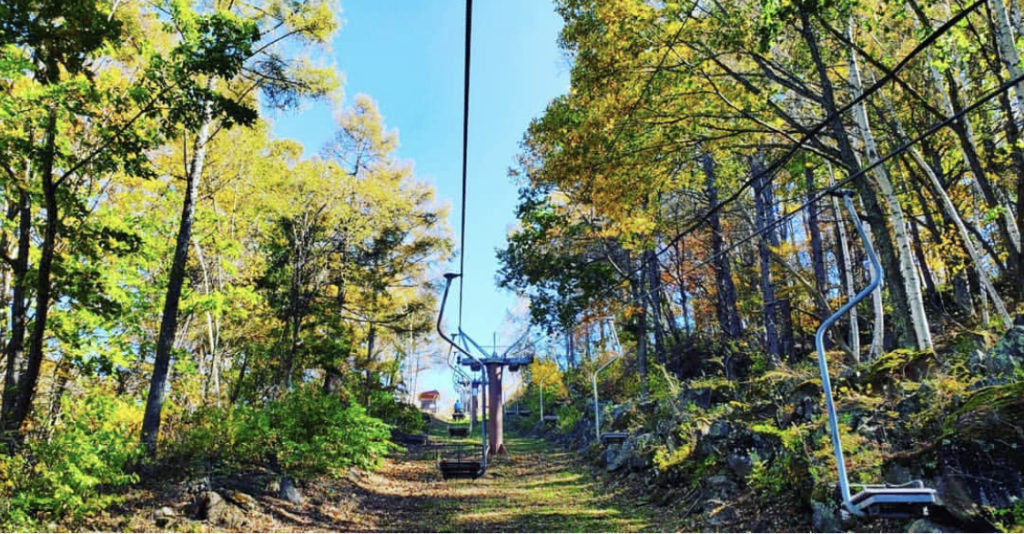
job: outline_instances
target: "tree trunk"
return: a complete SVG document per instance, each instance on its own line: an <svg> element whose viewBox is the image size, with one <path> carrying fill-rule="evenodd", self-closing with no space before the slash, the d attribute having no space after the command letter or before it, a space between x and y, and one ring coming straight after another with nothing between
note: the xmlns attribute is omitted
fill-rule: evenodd
<svg viewBox="0 0 1024 534"><path fill-rule="evenodd" d="M876 359L884 353L885 349L885 317L884 308L880 285L872 294L872 304L874 324L872 326L872 335L867 358L870 361ZM870 228L865 228L865 235L870 242L874 245L875 241Z"/></svg>
<svg viewBox="0 0 1024 534"><path fill-rule="evenodd" d="M844 293L847 300L852 300L857 292L852 271L852 257L845 225L843 222L838 199L832 196L832 211L836 229L837 239L837 252ZM849 323L849 345L856 363L859 363L861 350L858 313L857 308L853 307L847 315ZM834 175L829 164L829 187L835 186ZM873 296L877 296L880 304L881 300L881 287L874 292ZM877 323L881 324L880 316Z"/></svg>
<svg viewBox="0 0 1024 534"><path fill-rule="evenodd" d="M646 300L643 295L644 287L644 277L642 272L635 275L630 282L633 294L634 305L639 309L638 313L634 316L637 351L637 362L641 383L641 394L645 399L648 395L647 329L647 319Z"/></svg>
<svg viewBox="0 0 1024 534"><path fill-rule="evenodd" d="M654 337L655 355L657 362L663 365L666 363L666 351L664 339L665 335L661 320L662 300L661 281L657 257L652 249L644 253L648 288L647 295L650 306Z"/></svg>
<svg viewBox="0 0 1024 534"><path fill-rule="evenodd" d="M994 305L1006 327L1012 326L1012 320L1002 300L996 291L982 261L982 257L976 251L971 236L968 232L962 218L956 209L936 173L926 161L917 148L910 146L909 151L910 156L928 180L932 193L939 201L939 205L948 221L956 228L963 246L976 270L980 284L992 299ZM892 126L899 139L905 144L908 140L906 134L888 99L884 100ZM856 71L856 61L851 61L851 81Z"/></svg>
<svg viewBox="0 0 1024 534"><path fill-rule="evenodd" d="M756 219L756 230L760 236L757 247L759 256L760 278L760 285L763 301L763 318L765 347L773 363L777 365L781 360L781 348L777 325L777 313L774 289L772 284L770 271L771 263L771 248L776 240L777 231L769 226L775 221L772 215L772 205L773 197L770 182L764 174L759 154L752 159L750 171L754 178L754 199Z"/></svg>
<svg viewBox="0 0 1024 534"><path fill-rule="evenodd" d="M31 204L29 194L25 191L20 191L14 212L19 220L18 250L12 269L13 278L12 297L10 306L11 314L11 334L5 351L7 359L6 363L4 389L0 414L0 432L6 434L5 439L13 438L21 424L13 425L14 411L18 396L17 376L18 366L24 355L24 344L27 327L27 282L26 275L28 271L32 221Z"/></svg>
<svg viewBox="0 0 1024 534"><path fill-rule="evenodd" d="M884 213L873 188L863 179L856 179L853 184L861 199L868 225L875 235L876 243L894 310L894 321L902 340L913 336L913 331L906 325L906 318L910 317L905 285L900 275L900 267L893 244L889 236ZM860 164L835 103L834 89L828 75L828 67L821 56L816 37L810 24L809 15L801 10L802 34L808 46L822 88L821 93L824 112L832 118L831 125L832 134L840 150L841 159L848 173L852 175L860 170Z"/></svg>
<svg viewBox="0 0 1024 534"><path fill-rule="evenodd" d="M808 232L810 240L812 261L816 286L820 294L827 295L828 289L827 273L820 229L817 202L811 201L817 193L814 183L814 174L813 170L805 166L806 195L808 200L807 215ZM828 309L818 304L817 309L818 314L823 320L828 314Z"/></svg>
<svg viewBox="0 0 1024 534"><path fill-rule="evenodd" d="M907 302L917 350L930 350L933 346L926 313L925 313L920 281L914 261L904 213L890 179L886 165L876 165L872 171L872 175L888 206L896 244L899 252L898 257L901 276L904 284ZM862 102L853 106L853 115L863 142L866 156L869 164L874 165L880 158L876 142L870 126L866 106ZM849 81L852 98L859 98L863 92L859 68L855 52L851 49L849 57ZM847 27L848 39L852 30Z"/></svg>
<svg viewBox="0 0 1024 534"><path fill-rule="evenodd" d="M26 366L18 381L14 408L10 419L6 421L7 429L16 433L18 440L22 437L18 431L31 412L33 400L43 358L47 320L52 290L51 278L59 221L59 208L57 198L58 181L54 175L54 168L56 155L57 113L56 108L49 111L41 177L46 217L37 272L35 310L29 342L29 350Z"/></svg>
<svg viewBox="0 0 1024 534"><path fill-rule="evenodd" d="M157 343L152 377L150 383L142 426L141 439L150 457L155 457L161 419L161 413L168 384L168 375L177 327L180 298L185 280L188 252L194 221L196 198L206 158L210 124L210 103L203 103L202 123L193 144L193 153L186 175L186 184L185 195L175 249L168 280L168 284Z"/></svg>
<svg viewBox="0 0 1024 534"><path fill-rule="evenodd" d="M725 244L719 216L716 211L709 218L708 223L711 229L712 263L715 274L717 294L716 307L716 313L722 332L723 339L737 339L742 333L741 324L736 306L736 291L733 281L728 254L724 253ZM714 206L718 203L713 160L709 154L705 153L702 157L709 206Z"/></svg>

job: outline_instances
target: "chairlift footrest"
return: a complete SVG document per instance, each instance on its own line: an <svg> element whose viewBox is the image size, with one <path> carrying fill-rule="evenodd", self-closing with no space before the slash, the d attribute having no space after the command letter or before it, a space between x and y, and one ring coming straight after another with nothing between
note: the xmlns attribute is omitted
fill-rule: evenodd
<svg viewBox="0 0 1024 534"><path fill-rule="evenodd" d="M851 497L851 502L867 515L877 517L902 518L921 517L927 515L927 508L939 505L937 493L934 489L919 487L866 487Z"/></svg>
<svg viewBox="0 0 1024 534"><path fill-rule="evenodd" d="M630 434L624 432L605 432L600 435L600 439L602 443L606 444L620 444L627 440Z"/></svg>

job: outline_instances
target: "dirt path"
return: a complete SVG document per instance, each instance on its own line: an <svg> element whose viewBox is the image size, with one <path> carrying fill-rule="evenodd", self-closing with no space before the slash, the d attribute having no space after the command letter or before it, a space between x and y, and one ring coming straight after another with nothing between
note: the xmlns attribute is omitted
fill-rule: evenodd
<svg viewBox="0 0 1024 534"><path fill-rule="evenodd" d="M606 493L602 483L592 476L591 469L572 455L545 441L512 435L506 438L509 455L496 460L481 479L442 481L437 471L432 453L424 449L410 451L389 460L386 466L376 473L361 475L352 479L362 491L361 515L375 518L374 524L362 526L375 530L405 531L589 532L663 530L668 526L658 524L656 512L634 502L620 494ZM434 423L435 433L442 424Z"/></svg>
<svg viewBox="0 0 1024 534"><path fill-rule="evenodd" d="M476 480L441 480L431 447L414 447L387 459L383 467L375 472L352 470L302 484L303 502L294 504L277 498L266 486L276 475L264 471L207 476L201 483L216 491L223 501L216 514L195 514L196 493L189 489L195 482L172 476L130 488L121 504L75 525L51 525L48 530L214 532L219 531L307 532L311 531L522 532L625 532L678 530L664 510L636 502L636 498L608 488L594 476L594 470L572 454L546 441L511 434L505 437L509 455L495 458L484 476ZM435 421L431 426L432 442L450 442L446 435L447 425ZM467 444L479 444L478 438L460 440Z"/></svg>

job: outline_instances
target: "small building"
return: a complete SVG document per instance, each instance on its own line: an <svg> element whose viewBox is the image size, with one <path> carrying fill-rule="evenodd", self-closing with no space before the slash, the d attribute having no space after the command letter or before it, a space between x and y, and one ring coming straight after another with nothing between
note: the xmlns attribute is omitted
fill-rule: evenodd
<svg viewBox="0 0 1024 534"><path fill-rule="evenodd" d="M418 397L421 411L436 414L438 409L438 405L441 395L439 391L435 390L431 390L420 393Z"/></svg>

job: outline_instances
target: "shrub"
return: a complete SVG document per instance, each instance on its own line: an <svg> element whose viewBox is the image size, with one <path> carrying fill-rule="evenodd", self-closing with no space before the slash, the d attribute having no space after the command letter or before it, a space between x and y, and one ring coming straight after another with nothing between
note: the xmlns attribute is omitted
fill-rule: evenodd
<svg viewBox="0 0 1024 534"><path fill-rule="evenodd" d="M243 405L228 409L210 409L203 412L193 421L181 441L175 445L175 452L183 457L200 461L223 461L239 466L269 464L287 473L299 476L309 476L353 466L375 467L394 446L389 441L391 427L379 419L369 416L364 408L353 400L343 401L336 395L323 394L317 387L301 387L262 407Z"/></svg>
<svg viewBox="0 0 1024 534"><path fill-rule="evenodd" d="M396 401L392 392L381 390L375 390L369 395L366 410L370 416L377 418L403 432L412 434L421 432L425 426L421 411L411 404Z"/></svg>
<svg viewBox="0 0 1024 534"><path fill-rule="evenodd" d="M64 397L64 418L54 429L48 441L29 442L17 455L0 458L0 480L4 481L0 493L0 525L15 526L31 526L39 522L65 518L77 519L102 510L122 498L110 491L137 481L137 475L128 471L141 456L138 440L143 410L137 404L96 391L79 398Z"/></svg>

